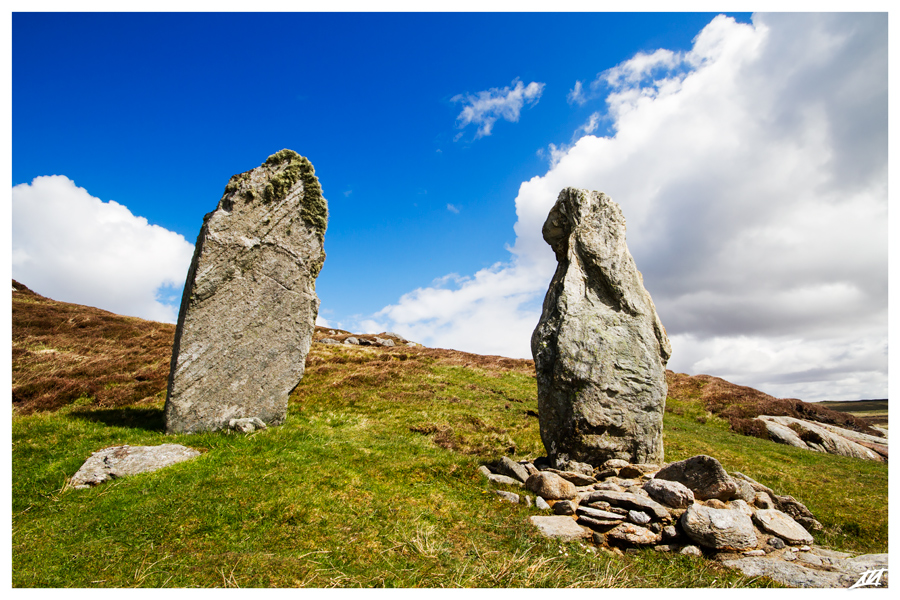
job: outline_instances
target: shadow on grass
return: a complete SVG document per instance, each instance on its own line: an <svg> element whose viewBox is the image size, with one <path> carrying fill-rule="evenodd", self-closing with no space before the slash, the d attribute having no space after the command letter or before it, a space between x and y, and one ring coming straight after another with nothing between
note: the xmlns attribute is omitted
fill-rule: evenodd
<svg viewBox="0 0 900 600"><path fill-rule="evenodd" d="M74 410L70 413L70 417L101 423L108 425L164 432L165 426L164 411L160 408L152 408L125 407L119 408L84 410Z"/></svg>

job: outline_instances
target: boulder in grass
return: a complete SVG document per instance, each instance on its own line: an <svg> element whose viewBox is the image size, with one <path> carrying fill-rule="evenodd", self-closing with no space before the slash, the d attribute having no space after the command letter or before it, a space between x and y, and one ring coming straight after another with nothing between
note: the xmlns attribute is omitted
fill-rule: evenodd
<svg viewBox="0 0 900 600"><path fill-rule="evenodd" d="M105 448L92 454L70 480L68 485L75 489L84 489L101 484L112 479L143 473L155 471L164 467L191 459L200 455L200 451L177 444L164 444L155 446L132 446L128 445Z"/></svg>

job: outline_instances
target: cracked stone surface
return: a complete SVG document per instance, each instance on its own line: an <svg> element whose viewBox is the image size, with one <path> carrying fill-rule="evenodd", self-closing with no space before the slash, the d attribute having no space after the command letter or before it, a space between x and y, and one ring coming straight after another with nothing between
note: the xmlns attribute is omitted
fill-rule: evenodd
<svg viewBox="0 0 900 600"><path fill-rule="evenodd" d="M314 284L326 258L323 247L327 207L310 161L289 150L282 150L255 169L232 177L216 209L205 216L186 281L175 337L165 409L166 426L169 433L187 433L225 429L231 420L257 417L269 426L282 423L286 415L288 395L302 379L319 305Z"/></svg>
<svg viewBox="0 0 900 600"><path fill-rule="evenodd" d="M542 229L543 238L555 251L558 265L544 301L542 315L531 340L538 385L538 408L541 438L551 460L574 460L599 466L609 459L622 459L632 463L663 463L662 422L666 393L665 366L672 348L625 241L625 220L618 205L601 192L566 188L561 192Z"/></svg>

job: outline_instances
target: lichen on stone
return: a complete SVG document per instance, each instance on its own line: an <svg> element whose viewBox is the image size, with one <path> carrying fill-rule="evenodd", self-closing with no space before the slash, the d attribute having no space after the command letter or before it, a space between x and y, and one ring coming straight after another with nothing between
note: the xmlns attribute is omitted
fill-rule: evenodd
<svg viewBox="0 0 900 600"><path fill-rule="evenodd" d="M294 185L299 181L303 183L304 196L300 212L300 216L316 230L323 237L327 227L328 212L327 203L322 195L322 191L313 166L308 159L289 149L284 149L266 158L266 165L277 167L286 163L285 167L271 178L264 191L263 198L266 203L283 200Z"/></svg>

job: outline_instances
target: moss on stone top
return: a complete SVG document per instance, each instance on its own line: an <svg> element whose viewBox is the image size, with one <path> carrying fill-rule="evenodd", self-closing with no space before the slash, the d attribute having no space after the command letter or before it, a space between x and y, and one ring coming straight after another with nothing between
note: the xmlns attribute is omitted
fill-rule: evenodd
<svg viewBox="0 0 900 600"><path fill-rule="evenodd" d="M322 238L327 228L328 212L327 202L322 195L322 191L313 166L308 159L289 149L283 149L267 158L263 166L278 168L285 165L280 171L271 176L261 195L263 202L268 203L284 200L291 188L299 181L303 182L304 195L299 215L318 232ZM246 187L243 183L249 181L253 170L231 176L225 190L225 195L233 194L244 188L241 194L245 201L252 202L261 197L253 187Z"/></svg>
<svg viewBox="0 0 900 600"><path fill-rule="evenodd" d="M320 236L324 236L327 226L328 210L326 201L322 195L322 191L313 166L308 159L289 149L284 149L268 157L265 164L270 165L281 165L286 163L286 167L280 172L272 177L266 186L263 196L265 202L279 201L285 198L288 192L298 181L302 181L304 190L304 197L300 213L302 218L313 226Z"/></svg>

